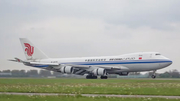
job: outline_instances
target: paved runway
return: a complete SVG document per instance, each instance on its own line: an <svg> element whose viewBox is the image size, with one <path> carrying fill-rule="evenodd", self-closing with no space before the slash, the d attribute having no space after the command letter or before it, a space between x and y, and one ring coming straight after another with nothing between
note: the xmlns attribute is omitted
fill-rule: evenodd
<svg viewBox="0 0 180 101"><path fill-rule="evenodd" d="M81 94L82 96L93 97L101 96L110 97L117 97L132 98L160 98L175 99L180 99L180 96L165 96L151 95L117 95L103 94ZM46 96L46 95L50 96L54 96L63 95L75 96L77 94L66 94L52 93L23 93L9 92L0 92L0 94L15 95L42 95Z"/></svg>

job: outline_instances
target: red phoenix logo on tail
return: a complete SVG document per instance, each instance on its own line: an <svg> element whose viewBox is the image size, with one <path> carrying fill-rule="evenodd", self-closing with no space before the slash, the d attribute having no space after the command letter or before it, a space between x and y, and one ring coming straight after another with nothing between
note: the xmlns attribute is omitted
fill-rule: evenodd
<svg viewBox="0 0 180 101"><path fill-rule="evenodd" d="M34 47L27 43L25 43L24 42L25 48L26 46L25 51L27 51L27 55L30 56L32 56L34 52Z"/></svg>

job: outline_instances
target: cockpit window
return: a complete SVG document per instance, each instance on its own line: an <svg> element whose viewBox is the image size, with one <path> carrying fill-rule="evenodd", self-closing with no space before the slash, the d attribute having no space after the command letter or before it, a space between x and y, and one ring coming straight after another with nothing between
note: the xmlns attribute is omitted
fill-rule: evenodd
<svg viewBox="0 0 180 101"><path fill-rule="evenodd" d="M156 54L154 55L162 55L158 53Z"/></svg>

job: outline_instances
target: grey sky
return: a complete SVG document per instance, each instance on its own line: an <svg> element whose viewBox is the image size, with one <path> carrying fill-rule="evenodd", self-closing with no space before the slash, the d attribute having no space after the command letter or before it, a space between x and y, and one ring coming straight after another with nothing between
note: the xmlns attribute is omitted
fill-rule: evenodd
<svg viewBox="0 0 180 101"><path fill-rule="evenodd" d="M180 0L0 0L0 66L0 70L9 69L33 69L17 63L9 62L6 60L16 57L23 59L25 59L21 45L19 41L19 37L25 37L29 39L50 57L81 57L90 56L113 55L117 55L134 52L155 51L162 53L165 56L173 60L173 65L158 71L162 72L174 69L178 69L180 71L179 65L180 55L180 45L179 47L180 39Z"/></svg>

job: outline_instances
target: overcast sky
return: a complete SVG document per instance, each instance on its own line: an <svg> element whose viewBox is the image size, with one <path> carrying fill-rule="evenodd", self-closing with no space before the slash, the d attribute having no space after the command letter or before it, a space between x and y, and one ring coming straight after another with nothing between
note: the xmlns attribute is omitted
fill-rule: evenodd
<svg viewBox="0 0 180 101"><path fill-rule="evenodd" d="M25 37L32 41L34 44L50 57L57 57L61 58L66 57L77 57L118 55L137 52L156 51L161 53L173 61L172 65L157 72L162 72L174 69L178 69L180 72L180 62L179 64L180 56L180 0L0 0L0 70L9 69L34 69L21 64L7 61L7 59L11 59L17 57L25 59L21 45L19 41L19 38Z"/></svg>

